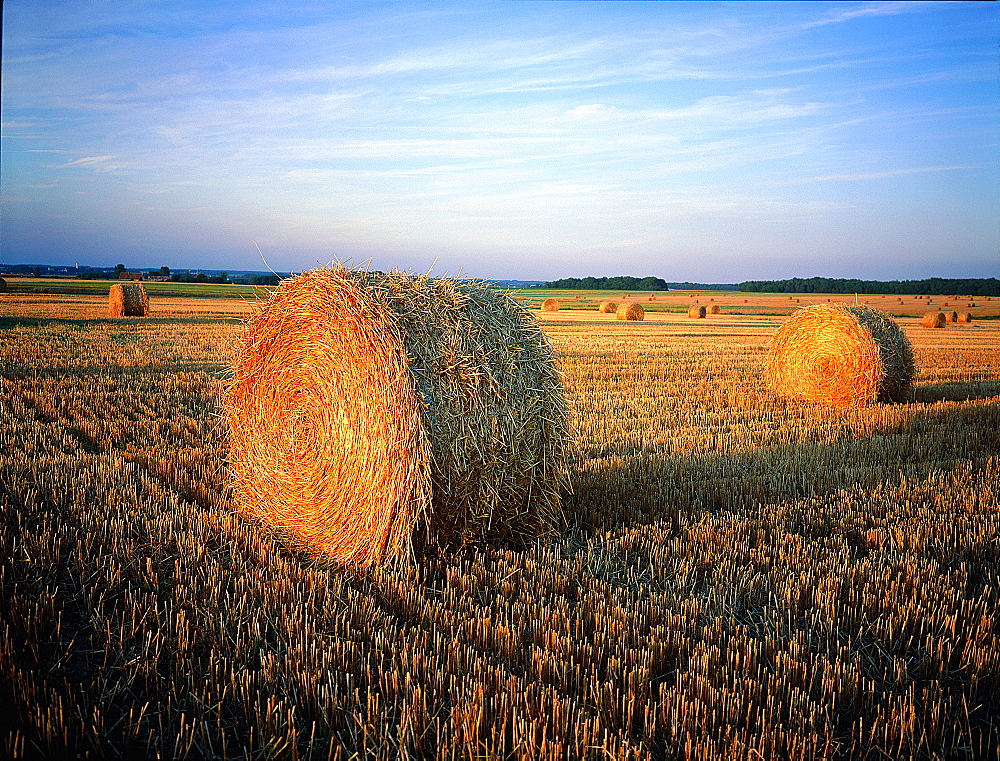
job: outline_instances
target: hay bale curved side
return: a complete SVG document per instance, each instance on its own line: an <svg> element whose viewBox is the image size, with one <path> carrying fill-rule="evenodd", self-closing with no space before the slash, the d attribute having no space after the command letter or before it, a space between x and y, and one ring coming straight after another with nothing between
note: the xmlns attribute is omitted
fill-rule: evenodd
<svg viewBox="0 0 1000 761"><path fill-rule="evenodd" d="M617 312L618 306L617 302L609 301L601 302L598 309L599 313L608 314L614 314Z"/></svg>
<svg viewBox="0 0 1000 761"><path fill-rule="evenodd" d="M720 314L721 310L720 306L714 304L708 308L708 314Z"/></svg>
<svg viewBox="0 0 1000 761"><path fill-rule="evenodd" d="M109 290L109 317L147 316L149 312L149 301L147 292L141 283L130 282L132 283L114 283Z"/></svg>
<svg viewBox="0 0 1000 761"><path fill-rule="evenodd" d="M8 286L7 282L4 278L0 278L0 293L8 293Z"/></svg>
<svg viewBox="0 0 1000 761"><path fill-rule="evenodd" d="M644 321L644 316L645 312L643 307L639 304L634 302L625 302L618 306L616 313L616 319L626 321Z"/></svg>
<svg viewBox="0 0 1000 761"><path fill-rule="evenodd" d="M706 307L695 304L689 307L688 313L688 317L693 319L706 318Z"/></svg>
<svg viewBox="0 0 1000 761"><path fill-rule="evenodd" d="M768 360L767 379L775 393L838 406L863 406L876 402L902 401L908 393L914 373L913 351L909 341L897 324L885 313L863 306L848 307L820 304L796 310L773 337Z"/></svg>
<svg viewBox="0 0 1000 761"><path fill-rule="evenodd" d="M969 312L959 312L958 315L957 322L962 323L971 323L973 320L973 315Z"/></svg>
<svg viewBox="0 0 1000 761"><path fill-rule="evenodd" d="M551 298L546 298L542 303L540 307L540 311L547 312L552 312L559 311L560 306L558 300Z"/></svg>
<svg viewBox="0 0 1000 761"><path fill-rule="evenodd" d="M957 311L950 311L945 313L945 318L946 322L953 323L957 322L959 316Z"/></svg>
<svg viewBox="0 0 1000 761"><path fill-rule="evenodd" d="M297 549L321 560L363 567L402 561L420 547L526 539L549 533L561 517L560 492L568 483L568 466L572 448L563 383L552 352L534 317L510 297L478 282L392 273L368 273L339 268L313 271L283 283L248 321L223 404L230 431L230 467L234 498L242 512L277 531Z"/></svg>
<svg viewBox="0 0 1000 761"><path fill-rule="evenodd" d="M946 320L945 314L942 312L927 312L923 317L921 321L922 328L939 328L944 327Z"/></svg>

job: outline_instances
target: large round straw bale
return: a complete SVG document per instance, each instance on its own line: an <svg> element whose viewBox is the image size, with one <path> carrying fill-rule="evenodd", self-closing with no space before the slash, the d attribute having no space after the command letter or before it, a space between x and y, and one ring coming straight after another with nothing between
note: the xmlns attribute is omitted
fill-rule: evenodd
<svg viewBox="0 0 1000 761"><path fill-rule="evenodd" d="M945 312L945 316L946 322L950 322L953 323L958 321L958 311L949 311Z"/></svg>
<svg viewBox="0 0 1000 761"><path fill-rule="evenodd" d="M598 311L604 314L612 314L616 313L619 305L615 302L609 301L605 301L600 303Z"/></svg>
<svg viewBox="0 0 1000 761"><path fill-rule="evenodd" d="M957 322L962 323L971 323L973 319L971 313L967 312L959 312L957 318Z"/></svg>
<svg viewBox="0 0 1000 761"><path fill-rule="evenodd" d="M617 320L630 321L643 321L645 312L643 308L640 304L633 302L625 302L618 306L616 313Z"/></svg>
<svg viewBox="0 0 1000 761"><path fill-rule="evenodd" d="M248 320L223 403L230 433L230 474L235 502L243 513L273 529L299 551L323 561L361 567L401 562L417 549L487 542L519 542L551 532L560 519L560 491L568 482L568 463L572 447L563 384L553 353L535 318L511 297L477 281L367 272L338 268L316 270L283 282Z"/></svg>
<svg viewBox="0 0 1000 761"><path fill-rule="evenodd" d="M0 277L0 293L4 293L8 292L8 285L6 280Z"/></svg>
<svg viewBox="0 0 1000 761"><path fill-rule="evenodd" d="M114 283L109 290L109 316L116 317L146 316L149 312L149 301L147 293L143 285L137 282Z"/></svg>
<svg viewBox="0 0 1000 761"><path fill-rule="evenodd" d="M867 307L818 304L799 309L790 316L773 337L768 361L767 376L771 388L780 395L798 397L835 406L863 406L874 402L901 401L906 397L914 374L913 352L909 341L897 324L885 313Z"/></svg>
<svg viewBox="0 0 1000 761"><path fill-rule="evenodd" d="M706 308L700 305L694 304L689 307L688 313L688 317L693 319L704 318L706 317Z"/></svg>
<svg viewBox="0 0 1000 761"><path fill-rule="evenodd" d="M939 328L944 326L946 321L945 313L941 312L927 312L923 317L921 323L922 327L929 328Z"/></svg>
<svg viewBox="0 0 1000 761"><path fill-rule="evenodd" d="M547 312L553 312L558 311L560 307L559 303L556 299L552 298L547 298L541 303L540 311Z"/></svg>
<svg viewBox="0 0 1000 761"><path fill-rule="evenodd" d="M714 304L708 308L708 314L721 314L721 309L719 305Z"/></svg>

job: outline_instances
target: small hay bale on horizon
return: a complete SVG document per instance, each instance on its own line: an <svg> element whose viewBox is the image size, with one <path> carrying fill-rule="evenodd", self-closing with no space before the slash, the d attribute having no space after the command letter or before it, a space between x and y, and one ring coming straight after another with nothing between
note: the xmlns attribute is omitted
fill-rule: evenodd
<svg viewBox="0 0 1000 761"><path fill-rule="evenodd" d="M616 313L616 319L624 321L644 321L644 317L645 311L640 304L633 302L626 302L618 306Z"/></svg>
<svg viewBox="0 0 1000 761"><path fill-rule="evenodd" d="M149 312L149 298L144 286L138 282L124 282L113 284L109 290L109 299L108 312L110 317L122 317L147 316Z"/></svg>
<svg viewBox="0 0 1000 761"><path fill-rule="evenodd" d="M687 314L688 318L695 319L705 318L707 311L705 307L696 304L690 306Z"/></svg>
<svg viewBox="0 0 1000 761"><path fill-rule="evenodd" d="M923 317L921 321L922 328L939 328L944 327L946 320L945 314L942 312L927 312Z"/></svg>
<svg viewBox="0 0 1000 761"><path fill-rule="evenodd" d="M618 306L617 302L609 301L601 302L598 309L599 313L606 314L613 314L617 312Z"/></svg>
<svg viewBox="0 0 1000 761"><path fill-rule="evenodd" d="M293 549L319 561L361 568L404 564L420 550L444 550L467 544L499 543L517 545L552 532L562 521L561 493L568 485L573 448L563 381L553 351L532 313L509 296L479 281L430 278L398 272L376 273L338 267L312 271L283 282L251 315L234 356L231 382L222 399L230 440L229 469L234 501L241 513L279 534Z"/></svg>
<svg viewBox="0 0 1000 761"><path fill-rule="evenodd" d="M772 338L766 374L769 386L776 394L842 407L861 407L877 402L897 402L906 399L914 374L913 352L909 341L901 329L887 314L868 307L818 304L802 308L793 313Z"/></svg>
<svg viewBox="0 0 1000 761"><path fill-rule="evenodd" d="M546 298L542 303L540 307L540 311L545 312L552 312L559 311L560 307L559 303L556 299L550 298Z"/></svg>

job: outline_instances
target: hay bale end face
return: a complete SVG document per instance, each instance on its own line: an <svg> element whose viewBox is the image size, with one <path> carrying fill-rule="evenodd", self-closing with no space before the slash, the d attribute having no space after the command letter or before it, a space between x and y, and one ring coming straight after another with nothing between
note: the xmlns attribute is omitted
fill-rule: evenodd
<svg viewBox="0 0 1000 761"><path fill-rule="evenodd" d="M946 322L954 323L958 321L958 311L950 311L945 313Z"/></svg>
<svg viewBox="0 0 1000 761"><path fill-rule="evenodd" d="M694 304L689 307L688 313L687 317L694 319L706 318L706 308L701 305Z"/></svg>
<svg viewBox="0 0 1000 761"><path fill-rule="evenodd" d="M547 298L541 303L540 311L547 312L553 312L558 311L560 307L559 302L555 299L551 298Z"/></svg>
<svg viewBox="0 0 1000 761"><path fill-rule="evenodd" d="M958 312L957 322L962 323L971 323L973 319L971 313L967 312Z"/></svg>
<svg viewBox="0 0 1000 761"><path fill-rule="evenodd" d="M598 311L603 314L616 314L618 307L618 303L610 301L606 301L600 303Z"/></svg>
<svg viewBox="0 0 1000 761"><path fill-rule="evenodd" d="M942 312L927 312L923 317L921 323L922 327L927 328L939 328L944 327L946 320L945 314Z"/></svg>
<svg viewBox="0 0 1000 761"><path fill-rule="evenodd" d="M708 310L709 315L710 314L720 314L721 312L721 308L717 305L713 304Z"/></svg>
<svg viewBox="0 0 1000 761"><path fill-rule="evenodd" d="M567 484L572 443L562 380L552 351L532 314L510 297L481 282L334 268L317 270L283 282L250 318L234 358L232 381L223 398L230 439L230 477L239 511L276 531L296 550L322 561L361 567L401 563L421 547L452 547L468 543L518 543L551 532L561 519L560 492Z"/></svg>
<svg viewBox="0 0 1000 761"><path fill-rule="evenodd" d="M774 393L842 407L858 407L878 402L902 401L908 393L914 373L913 351L909 341L897 324L885 313L863 306L842 306L819 304L796 310L773 337L768 360L767 379Z"/></svg>
<svg viewBox="0 0 1000 761"><path fill-rule="evenodd" d="M0 293L8 293L8 285L6 280L0 277Z"/></svg>
<svg viewBox="0 0 1000 761"><path fill-rule="evenodd" d="M617 307L616 314L617 320L628 321L644 321L644 309L640 304L633 302L626 302Z"/></svg>
<svg viewBox="0 0 1000 761"><path fill-rule="evenodd" d="M109 302L108 311L110 317L122 317L147 316L149 312L149 301L147 293L143 285L136 282L114 283L109 290Z"/></svg>

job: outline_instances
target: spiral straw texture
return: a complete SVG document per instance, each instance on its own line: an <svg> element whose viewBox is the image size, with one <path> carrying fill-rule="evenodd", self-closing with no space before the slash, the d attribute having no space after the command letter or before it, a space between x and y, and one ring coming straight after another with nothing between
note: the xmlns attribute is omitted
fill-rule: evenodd
<svg viewBox="0 0 1000 761"><path fill-rule="evenodd" d="M618 320L629 321L643 321L645 313L644 309L640 304L633 302L625 302L618 306L616 312L616 316Z"/></svg>
<svg viewBox="0 0 1000 761"><path fill-rule="evenodd" d="M548 533L561 518L560 492L567 484L571 440L563 384L553 354L534 317L511 297L476 281L366 272L337 267L317 270L284 282L248 321L224 404L230 432L230 473L235 500L244 513L279 532L295 548L321 560L363 567L404 561L415 549L477 543L518 542Z"/></svg>
<svg viewBox="0 0 1000 761"><path fill-rule="evenodd" d="M797 397L834 406L857 407L877 402L902 401L908 393L914 372L913 352L909 341L897 324L884 313L864 306L842 306L819 304L800 309L793 313L773 337L768 361L767 378L772 389L779 395Z"/></svg>
<svg viewBox="0 0 1000 761"><path fill-rule="evenodd" d="M616 314L618 307L618 303L611 301L605 301L600 303L598 311L603 314Z"/></svg>

